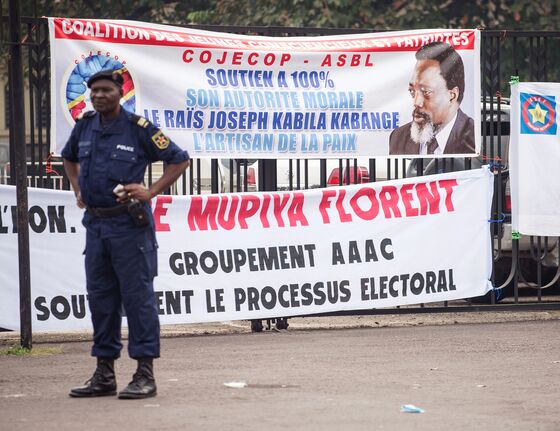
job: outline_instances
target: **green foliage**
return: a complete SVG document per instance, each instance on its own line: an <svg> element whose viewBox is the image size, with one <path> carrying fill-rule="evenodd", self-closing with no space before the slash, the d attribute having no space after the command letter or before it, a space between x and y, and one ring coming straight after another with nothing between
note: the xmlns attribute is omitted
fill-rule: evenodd
<svg viewBox="0 0 560 431"><path fill-rule="evenodd" d="M81 18L110 19L122 19L162 23L186 24L191 21L190 15L194 14L195 19L212 20L213 1L196 0L185 1L167 0L121 0L117 1L111 0L21 0L21 16L51 16ZM3 2L3 14L7 15L7 2Z"/></svg>
<svg viewBox="0 0 560 431"><path fill-rule="evenodd" d="M19 346L14 346L0 350L0 354L5 355L9 355L20 356L29 355L30 351L30 349L24 347L17 345Z"/></svg>
<svg viewBox="0 0 560 431"><path fill-rule="evenodd" d="M19 345L9 347L0 349L0 355L25 356L39 356L59 354L63 352L62 347L35 347L31 349L26 348Z"/></svg>
<svg viewBox="0 0 560 431"><path fill-rule="evenodd" d="M367 28L376 30L430 28L466 28L483 27L490 29L554 30L557 26L559 10L559 1L507 0L475 0L471 2L460 0L444 0L440 3L429 0L407 1L403 0L272 0L216 0L216 13L212 24L243 25L262 25L355 28Z"/></svg>
<svg viewBox="0 0 560 431"><path fill-rule="evenodd" d="M22 16L58 16L84 18L124 19L177 24L215 24L219 25L356 28L382 30L415 29L420 28L466 28L483 27L489 29L522 30L556 30L559 16L560 0L542 0L536 2L532 0L475 0L468 2L461 0L444 0L437 2L430 0L209 0L47 0L21 0ZM6 2L2 2L6 14Z"/></svg>

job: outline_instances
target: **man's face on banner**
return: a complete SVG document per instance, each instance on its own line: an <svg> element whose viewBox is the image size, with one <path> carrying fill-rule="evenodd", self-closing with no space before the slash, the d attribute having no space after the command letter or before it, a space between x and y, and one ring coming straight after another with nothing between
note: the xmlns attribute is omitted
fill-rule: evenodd
<svg viewBox="0 0 560 431"><path fill-rule="evenodd" d="M413 101L413 120L411 136L414 141L422 144L430 141L435 134L455 113L456 109L453 109L453 104L457 99L456 89L452 90L447 89L446 81L441 74L439 62L432 60L419 60L416 65L413 75L409 84L409 92Z"/></svg>

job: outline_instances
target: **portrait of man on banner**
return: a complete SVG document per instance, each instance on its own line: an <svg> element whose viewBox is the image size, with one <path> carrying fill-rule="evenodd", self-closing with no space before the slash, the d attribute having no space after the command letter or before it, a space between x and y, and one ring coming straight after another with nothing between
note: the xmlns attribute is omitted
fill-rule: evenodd
<svg viewBox="0 0 560 431"><path fill-rule="evenodd" d="M441 42L433 42L423 46L415 53L416 63L408 88L413 104L412 121L394 130L390 136L389 149L390 155L421 154L429 155L456 154L464 154L475 153L474 120L463 112L460 108L465 89L465 74L463 61L461 57L451 45Z"/></svg>

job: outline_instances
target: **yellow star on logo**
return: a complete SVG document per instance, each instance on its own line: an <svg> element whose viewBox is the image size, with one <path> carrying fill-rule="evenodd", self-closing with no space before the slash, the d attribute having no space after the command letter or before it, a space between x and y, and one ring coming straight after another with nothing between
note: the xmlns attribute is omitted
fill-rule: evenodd
<svg viewBox="0 0 560 431"><path fill-rule="evenodd" d="M541 108L540 103L539 105L538 101L533 109L528 109L528 110L531 114L532 118L532 122L533 124L539 122L543 124L545 124L545 120L546 116L549 112Z"/></svg>

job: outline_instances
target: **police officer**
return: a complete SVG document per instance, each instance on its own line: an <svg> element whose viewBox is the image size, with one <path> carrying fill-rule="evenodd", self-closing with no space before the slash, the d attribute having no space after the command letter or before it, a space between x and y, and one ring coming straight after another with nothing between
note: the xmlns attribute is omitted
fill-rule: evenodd
<svg viewBox="0 0 560 431"><path fill-rule="evenodd" d="M156 396L156 385L153 370L153 359L160 356L160 331L158 313L153 287L153 279L157 274L157 246L153 219L149 205L150 200L172 184L190 164L188 152L182 150L147 120L123 109L120 105L123 80L118 72L102 71L91 76L88 82L94 111L87 112L78 120L62 153L65 170L75 193L78 207L86 209L83 220L86 231L85 263L88 299L94 329L92 355L97 358L97 367L92 377L82 386L71 389L70 397L87 397L115 395L117 386L114 370L114 360L119 358L121 349L121 320L123 307L127 316L129 332L128 354L139 362L137 370L128 386L117 395L123 400ZM148 188L142 185L146 168L150 163L159 160L166 162L164 174Z"/></svg>

